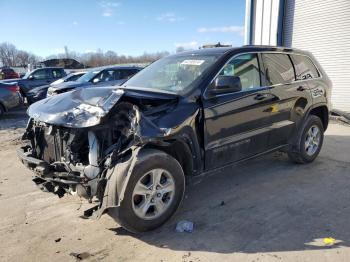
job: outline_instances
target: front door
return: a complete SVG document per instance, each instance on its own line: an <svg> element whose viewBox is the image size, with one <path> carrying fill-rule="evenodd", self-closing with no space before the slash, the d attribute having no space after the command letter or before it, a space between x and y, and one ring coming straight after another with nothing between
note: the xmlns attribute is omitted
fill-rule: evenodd
<svg viewBox="0 0 350 262"><path fill-rule="evenodd" d="M251 53L235 56L226 64L219 74L239 77L242 85L242 90L234 93L215 94L211 94L212 83L206 90L203 101L204 106L205 128L205 166L206 170L225 165L260 153L266 150L268 146L268 140L271 124L271 105L273 97L268 88L262 87L261 80L261 74L259 58L257 54Z"/></svg>

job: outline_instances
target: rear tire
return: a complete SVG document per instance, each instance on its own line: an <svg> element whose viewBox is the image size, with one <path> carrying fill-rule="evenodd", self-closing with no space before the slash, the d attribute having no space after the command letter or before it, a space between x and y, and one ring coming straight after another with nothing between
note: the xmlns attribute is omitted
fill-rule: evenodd
<svg viewBox="0 0 350 262"><path fill-rule="evenodd" d="M178 208L184 196L185 184L185 177L181 166L178 161L171 156L159 150L148 149L144 151L144 155L138 159L133 170L125 191L125 194L118 211L113 217L120 225L129 231L134 232L143 232L155 229L159 227L167 221L175 212Z"/></svg>
<svg viewBox="0 0 350 262"><path fill-rule="evenodd" d="M288 153L289 158L296 163L302 164L309 163L315 160L319 153L322 147L324 136L324 129L323 124L320 118L314 115L309 115L299 131L297 137L296 142L292 146Z"/></svg>

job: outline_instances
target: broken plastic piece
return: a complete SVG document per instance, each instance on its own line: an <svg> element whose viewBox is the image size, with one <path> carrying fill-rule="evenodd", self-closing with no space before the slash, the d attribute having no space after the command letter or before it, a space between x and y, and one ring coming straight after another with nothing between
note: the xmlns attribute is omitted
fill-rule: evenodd
<svg viewBox="0 0 350 262"><path fill-rule="evenodd" d="M179 221L176 226L176 232L181 232L179 233L185 232L192 233L193 231L194 226L193 222L184 220L180 221Z"/></svg>

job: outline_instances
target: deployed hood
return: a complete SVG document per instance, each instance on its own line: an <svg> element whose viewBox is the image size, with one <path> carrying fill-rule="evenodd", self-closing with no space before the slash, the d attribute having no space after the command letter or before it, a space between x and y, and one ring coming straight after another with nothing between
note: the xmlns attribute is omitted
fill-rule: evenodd
<svg viewBox="0 0 350 262"><path fill-rule="evenodd" d="M35 120L47 123L68 127L81 128L94 126L99 124L102 118L110 111L123 95L127 95L131 97L151 99L173 99L177 97L177 95L168 93L158 92L151 90L147 91L134 88L130 89L110 87L92 87L90 88L78 89L73 91L46 98L31 105L28 110L28 115Z"/></svg>

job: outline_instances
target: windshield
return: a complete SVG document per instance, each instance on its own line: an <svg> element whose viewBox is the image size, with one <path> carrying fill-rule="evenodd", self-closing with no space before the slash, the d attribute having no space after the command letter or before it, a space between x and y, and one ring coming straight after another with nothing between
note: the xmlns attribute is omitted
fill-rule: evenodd
<svg viewBox="0 0 350 262"><path fill-rule="evenodd" d="M76 80L77 82L84 83L89 82L93 77L97 75L100 71L97 71L93 70L91 71L90 71L85 74Z"/></svg>
<svg viewBox="0 0 350 262"><path fill-rule="evenodd" d="M218 57L217 55L177 55L166 57L157 61L145 68L125 83L124 86L138 87L142 88L157 89L178 94L184 94L191 90L197 80L203 75L204 71L217 61Z"/></svg>
<svg viewBox="0 0 350 262"><path fill-rule="evenodd" d="M29 76L33 71L30 71L26 73L23 77L23 79L27 79Z"/></svg>

